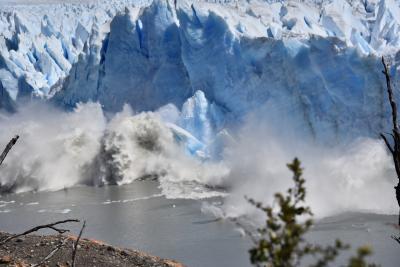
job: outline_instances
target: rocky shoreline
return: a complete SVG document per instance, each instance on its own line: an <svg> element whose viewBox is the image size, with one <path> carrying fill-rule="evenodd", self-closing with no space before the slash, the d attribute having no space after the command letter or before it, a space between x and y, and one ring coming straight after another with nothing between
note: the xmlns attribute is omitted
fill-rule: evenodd
<svg viewBox="0 0 400 267"><path fill-rule="evenodd" d="M30 266L56 266L58 267L71 266L72 249L77 237L70 235L26 235L12 240L0 246L0 266L16 266L21 267ZM163 267L184 267L184 265L174 260L164 259L131 249L124 249L106 244L100 241L87 239L80 239L76 255L76 266L94 267L111 266ZM4 240L12 235L4 232L0 232L0 240ZM43 260L47 257L58 247L56 246L61 246L48 260Z"/></svg>

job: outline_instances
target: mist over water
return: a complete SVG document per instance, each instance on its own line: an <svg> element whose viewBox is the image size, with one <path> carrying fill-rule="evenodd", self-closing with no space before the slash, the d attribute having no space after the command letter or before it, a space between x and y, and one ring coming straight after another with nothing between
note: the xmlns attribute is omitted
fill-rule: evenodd
<svg viewBox="0 0 400 267"><path fill-rule="evenodd" d="M191 155L185 149L186 142L176 137L176 127L171 125L160 112L150 112L136 113L127 106L111 118L107 119L98 103L79 104L73 112L65 112L39 103L20 108L17 114L0 116L0 143L4 146L17 133L21 137L1 167L0 183L11 191L20 192L35 190L58 190L82 184L91 185L126 184L138 179L152 179L157 177L163 194L168 198L183 198L204 199L217 196L225 196L221 207L205 206L205 211L221 216L256 215L255 211L247 204L244 195L271 204L274 192L286 190L292 184L291 175L286 166L295 156L299 157L305 170L304 175L308 192L307 200L318 217L350 210L363 210L388 214L397 213L393 191L395 175L391 159L380 140L366 138L354 140L345 144L329 145L317 144L290 131L280 132L270 125L248 118L238 132L227 134L221 160L215 161Z"/></svg>
<svg viewBox="0 0 400 267"><path fill-rule="evenodd" d="M396 177L392 160L381 140L366 138L359 138L348 143L332 145L317 144L300 136L296 136L296 132L277 132L265 125L260 125L260 121L248 121L238 134L238 143L225 148L225 160L230 170L229 180L232 184L232 191L225 201L223 208L225 216L237 216L249 214L257 218L257 212L246 202L244 195L266 203L272 203L274 192L284 192L293 185L292 176L286 165L296 157L300 158L304 171L304 176L306 180L307 194L306 200L317 217L327 216L346 211L366 211L383 214L392 214L397 213L397 209L393 187L396 183Z"/></svg>

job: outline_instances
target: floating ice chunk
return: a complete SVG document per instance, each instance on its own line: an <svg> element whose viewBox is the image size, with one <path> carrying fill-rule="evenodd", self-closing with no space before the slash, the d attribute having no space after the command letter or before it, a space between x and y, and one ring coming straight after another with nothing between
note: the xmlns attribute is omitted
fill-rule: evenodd
<svg viewBox="0 0 400 267"><path fill-rule="evenodd" d="M121 203L121 200L108 200L104 202L101 203L105 205L116 203Z"/></svg>
<svg viewBox="0 0 400 267"><path fill-rule="evenodd" d="M67 208L66 209L56 210L54 210L54 213L67 214L71 212L72 210Z"/></svg>
<svg viewBox="0 0 400 267"><path fill-rule="evenodd" d="M1 201L0 199L0 204L12 204L16 202L14 200L8 201Z"/></svg>
<svg viewBox="0 0 400 267"><path fill-rule="evenodd" d="M39 205L39 202L31 202L29 203L24 204L27 206Z"/></svg>
<svg viewBox="0 0 400 267"><path fill-rule="evenodd" d="M156 194L148 196L134 198L130 199L126 199L122 200L122 203L126 203L139 201L152 199L154 198L158 198L163 196L163 194Z"/></svg>
<svg viewBox="0 0 400 267"><path fill-rule="evenodd" d="M73 210L66 208L64 209L41 209L36 212L41 213L52 213L67 214L71 212Z"/></svg>

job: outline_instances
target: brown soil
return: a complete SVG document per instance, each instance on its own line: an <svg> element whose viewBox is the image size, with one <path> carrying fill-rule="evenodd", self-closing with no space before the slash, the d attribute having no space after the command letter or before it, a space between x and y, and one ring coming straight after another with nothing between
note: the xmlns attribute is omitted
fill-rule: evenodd
<svg viewBox="0 0 400 267"><path fill-rule="evenodd" d="M163 259L138 251L130 249L121 249L95 240L81 239L79 242L76 258L75 265L88 267L119 266L156 267L185 267L182 264L172 260ZM0 267L9 266L27 267L41 262L51 251L55 249L60 242L60 237L55 235L47 236L33 235L29 235L20 238L12 239L0 247ZM61 238L66 238L65 242L59 250L47 261L39 266L56 266L58 267L71 266L72 260L72 247L77 237L63 235ZM0 240L3 240L11 235L0 231Z"/></svg>

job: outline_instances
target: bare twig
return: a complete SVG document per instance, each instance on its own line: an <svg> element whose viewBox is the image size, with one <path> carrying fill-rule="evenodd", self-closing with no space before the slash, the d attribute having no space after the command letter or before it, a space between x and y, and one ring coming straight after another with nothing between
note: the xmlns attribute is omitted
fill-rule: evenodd
<svg viewBox="0 0 400 267"><path fill-rule="evenodd" d="M63 234L70 231L71 230L64 229L60 229L53 226L49 226L51 227L47 227L53 230L58 232L59 234Z"/></svg>
<svg viewBox="0 0 400 267"><path fill-rule="evenodd" d="M86 221L84 221L84 222L81 229L76 241L74 245L73 244L72 260L72 265L70 266L75 267L75 262L76 254L78 246L79 241L82 235L84 229L86 225Z"/></svg>
<svg viewBox="0 0 400 267"><path fill-rule="evenodd" d="M24 232L23 233L14 235L7 238L0 242L0 245L2 245L11 240L37 231L43 229L48 228L56 231L61 234L62 234L68 231L68 230L63 229L59 229L55 227L57 225L66 223L71 222L79 222L79 220L75 219L66 219L68 220L59 221L52 223L44 225L37 226Z"/></svg>
<svg viewBox="0 0 400 267"><path fill-rule="evenodd" d="M17 134L15 137L11 139L0 156L0 165L2 164L7 155L11 149L16 143L19 138L19 137Z"/></svg>
<svg viewBox="0 0 400 267"><path fill-rule="evenodd" d="M381 137L384 141L388 149L391 153L393 156L394 151L387 139L385 135L381 133L380 135Z"/></svg>
<svg viewBox="0 0 400 267"><path fill-rule="evenodd" d="M48 260L55 255L56 252L62 248L66 242L67 242L68 238L64 238L63 240L60 240L59 244L40 262L36 264L31 266L32 267L36 267L40 266L46 262Z"/></svg>
<svg viewBox="0 0 400 267"><path fill-rule="evenodd" d="M395 236L391 236L391 238L400 244L400 237Z"/></svg>

